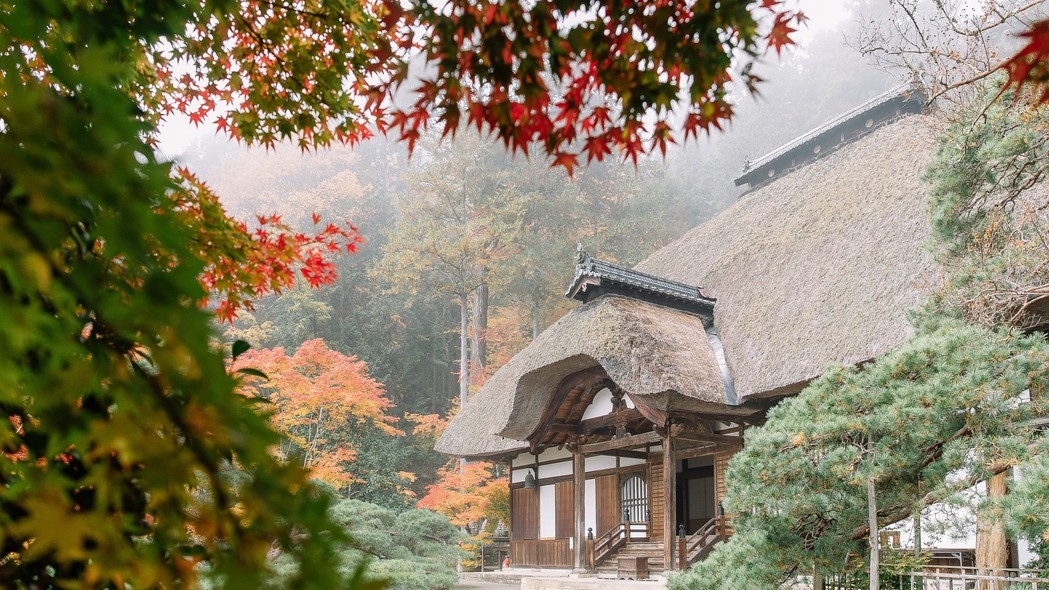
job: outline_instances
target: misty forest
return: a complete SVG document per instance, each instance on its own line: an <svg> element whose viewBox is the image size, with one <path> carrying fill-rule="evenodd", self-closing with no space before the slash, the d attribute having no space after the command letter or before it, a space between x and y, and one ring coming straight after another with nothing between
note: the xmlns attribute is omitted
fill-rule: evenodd
<svg viewBox="0 0 1049 590"><path fill-rule="evenodd" d="M923 568L934 554L877 547L897 522L917 523L930 505L959 516L927 524L927 539L974 521L976 568L1005 570L1008 552L1022 539L1028 579L1049 578L1049 438L1043 434L1049 350L1044 338L1049 277L1046 207L1049 6L1045 2L876 0L812 2L632 3L555 3L567 49L529 50L544 3L457 2L446 14L426 3L279 3L220 1L166 7L167 17L103 1L8 7L0 18L0 229L0 406L8 418L0 427L0 587L456 588L464 571L510 568L511 488L536 485L513 478L510 460L466 461L434 450L443 431L493 374L578 304L565 296L583 253L630 269L747 196L735 180L765 155L904 83L936 128L937 153L921 177L927 188L927 247L942 273L927 299L910 311L910 339L882 356L826 370L747 429L747 442L727 466L726 507L735 533L695 566L666 568L670 588L896 588L898 573ZM678 28L659 25L648 41L615 49L659 71L652 79L617 70L599 80L585 21L637 3L630 20L681 4L718 20L713 41L695 33L693 43L729 49L701 60L673 56ZM1019 590L989 576L979 588ZM986 392L977 402L945 391ZM447 31L475 31L470 43ZM603 91L611 108L591 105Z"/></svg>
<svg viewBox="0 0 1049 590"><path fill-rule="evenodd" d="M376 138L357 146L302 153L293 145L269 150L245 147L205 132L176 156L213 189L230 215L252 225L256 216L276 214L295 231L310 231L315 213L323 222L349 220L364 237L355 254L337 256L337 281L312 290L304 279L279 294L266 296L219 328L227 344L244 339L256 350L281 348L289 360L305 342L313 342L363 362L362 371L377 383L388 404L383 415L396 431L348 426L344 435L357 452L341 495L400 509L424 499L449 459L431 451L435 426L455 412L460 402L460 320L466 321L467 397L494 371L572 305L562 294L573 277L577 246L629 267L725 208L743 192L733 184L748 158L755 159L898 83L896 78L873 67L860 67L841 30L818 30L804 45L762 64L760 96L738 92L735 115L727 131L669 148L666 156L632 162L608 161L577 169L571 179L540 157L512 156L494 141L464 132L454 140L441 141L439 131L423 136L411 157L399 143ZM268 362L254 365L267 373Z"/></svg>

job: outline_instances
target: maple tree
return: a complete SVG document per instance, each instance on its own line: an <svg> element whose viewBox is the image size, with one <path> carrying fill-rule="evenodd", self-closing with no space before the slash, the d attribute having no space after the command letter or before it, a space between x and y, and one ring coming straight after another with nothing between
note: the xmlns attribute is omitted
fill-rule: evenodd
<svg viewBox="0 0 1049 590"><path fill-rule="evenodd" d="M367 138L371 125L397 131L409 144L431 116L450 124L461 97L479 122L518 150L532 140L569 170L575 163L573 142L593 142L592 157L616 148L629 157L664 146L674 100L681 100L687 135L722 123L731 113L723 94L734 50L754 56L762 43L779 49L801 16L771 0L750 7L749 2L562 3L458 2L439 12L423 1L404 7L396 0L361 3L200 0L168 4L58 0L0 3L0 340L5 348L0 358L0 442L3 452L0 582L6 586L195 587L205 578L225 587L261 588L271 574L267 554L274 548L292 563L289 587L335 588L361 581L341 570L336 555L346 535L326 514L330 499L311 483L306 469L268 454L279 438L248 398L234 394L237 384L212 340L214 315L198 306L210 296L200 281L229 295L225 316L259 292L287 286L287 270L301 265L310 280L329 277L320 251L357 243L353 228L323 229L301 241L269 217L255 240L246 240L245 228L223 217L198 182L156 157L151 139L164 115L178 110L252 145L274 146L278 139L293 138L305 149ZM397 111L390 100L407 77L413 43L420 44L436 75L409 110ZM523 39L540 40L533 24L547 27L542 57L518 50ZM224 477L231 462L244 468L240 480ZM761 15L771 18L768 29L759 29Z"/></svg>
<svg viewBox="0 0 1049 590"><path fill-rule="evenodd" d="M455 526L470 527L479 534L484 534L485 525L489 525L493 528L500 522L509 523L509 515L508 478L497 475L494 465L486 462L473 462L460 466L457 461L446 465L439 473L437 482L427 488L427 494L419 500L417 507L432 510L448 517Z"/></svg>
<svg viewBox="0 0 1049 590"><path fill-rule="evenodd" d="M1019 89L1029 84L1038 95L1038 102L1042 103L1049 102L1049 19L1034 22L1022 35L1028 42L1001 65L1008 76L1007 86L1014 86Z"/></svg>
<svg viewBox="0 0 1049 590"><path fill-rule="evenodd" d="M311 288L332 283L337 275L331 256L342 251L354 253L363 239L356 227L348 223L343 227L333 223L325 224L314 235L292 230L278 215L257 216L258 227L251 231L244 222L232 219L226 214L216 194L187 168L179 167L175 172L182 181L178 190L171 192L177 212L188 227L195 228L198 234L193 243L197 249L196 253L206 264L199 277L205 289L219 299L214 311L219 320L231 322L241 309L253 310L252 301L267 294L279 292L293 286L300 276ZM320 226L321 216L313 213L314 225ZM209 303L206 297L201 304Z"/></svg>
<svg viewBox="0 0 1049 590"><path fill-rule="evenodd" d="M780 52L805 17L779 0L726 0L715 4L670 0L643 3L602 0L562 0L538 3L454 0L441 7L417 0L404 7L398 0L380 0L367 3L242 3L238 12L213 12L169 45L155 47L146 55L157 82L150 87L150 100L160 111L181 111L198 123L208 121L239 139L272 147L282 139L295 139L304 150L336 141L355 143L372 136L372 123L381 131L393 131L412 149L426 127L436 121L446 134L454 134L464 120L481 132L489 131L513 150L528 152L533 145L569 171L578 165L580 154L599 161L614 150L635 161L642 153L663 152L676 135L673 123L680 118L684 137L721 127L733 114L727 97L733 66L768 49ZM416 49L425 58L428 72L416 78L407 66ZM402 109L393 99L402 84L409 83L414 102ZM760 80L743 66L734 81L751 88Z"/></svg>
<svg viewBox="0 0 1049 590"><path fill-rule="evenodd" d="M284 348L250 350L238 358L232 369L250 368L265 373L265 378L252 374L246 374L243 386L245 393L269 401L272 406L269 422L285 436L275 449L280 461L297 461L313 475L343 493L358 480L351 469L357 453L350 436L353 429L371 428L391 437L404 434L395 427L396 418L386 413L394 406L385 396L383 386L368 375L367 366L355 357L330 350L321 339L312 339L302 343L291 356L286 354Z"/></svg>

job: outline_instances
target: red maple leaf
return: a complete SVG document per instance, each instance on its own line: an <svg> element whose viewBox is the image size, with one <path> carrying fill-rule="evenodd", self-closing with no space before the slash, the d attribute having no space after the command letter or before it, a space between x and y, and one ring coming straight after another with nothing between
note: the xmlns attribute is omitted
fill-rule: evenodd
<svg viewBox="0 0 1049 590"><path fill-rule="evenodd" d="M1042 103L1049 101L1049 19L1035 22L1028 31L1024 32L1021 36L1028 39L1027 44L1023 47L1012 57L999 66L1006 71L1008 75L1007 87L1015 85L1018 90L1027 82L1044 88L1037 102Z"/></svg>
<svg viewBox="0 0 1049 590"><path fill-rule="evenodd" d="M784 47L792 45L793 41L790 36L798 30L790 24L795 17L793 13L778 13L775 18L773 25L768 34L768 48L776 51L778 56Z"/></svg>

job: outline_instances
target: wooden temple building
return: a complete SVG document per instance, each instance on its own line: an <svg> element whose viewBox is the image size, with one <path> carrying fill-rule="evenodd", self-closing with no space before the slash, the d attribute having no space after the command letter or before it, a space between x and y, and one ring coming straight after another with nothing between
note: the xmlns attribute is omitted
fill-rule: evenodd
<svg viewBox="0 0 1049 590"><path fill-rule="evenodd" d="M830 365L863 363L901 345L911 332L905 312L921 303L940 277L925 243L929 234L922 174L934 153L935 133L916 98L900 87L748 166L740 181L752 188L731 207L631 269L604 262L581 252L567 296L581 303L502 367L452 421L435 448L453 456L503 462L510 468L511 559L514 566L572 569L579 572L647 566L650 572L682 569L701 558L731 531L731 518L721 510L727 460L745 444L747 428L762 423L769 407L797 392Z"/></svg>

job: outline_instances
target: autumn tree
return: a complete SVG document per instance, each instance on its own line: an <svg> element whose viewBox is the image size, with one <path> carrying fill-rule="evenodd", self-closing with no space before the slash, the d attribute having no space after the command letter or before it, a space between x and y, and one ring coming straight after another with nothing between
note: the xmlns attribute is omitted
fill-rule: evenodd
<svg viewBox="0 0 1049 590"><path fill-rule="evenodd" d="M492 198L501 183L510 177L503 154L478 146L476 140L438 146L432 160L411 177L408 188L410 196L399 205L402 215L389 235L383 258L374 269L375 275L389 281L393 290L417 295L425 291L440 293L452 297L459 307L459 367L460 403L465 403L472 374L477 375L485 363L484 336L491 283L501 277L493 268L509 249L514 219L496 214L496 209L505 205ZM474 338L471 347L471 316Z"/></svg>
<svg viewBox="0 0 1049 590"><path fill-rule="evenodd" d="M270 574L266 553L275 546L294 563L289 586L331 588L348 583L334 556L343 532L326 515L327 499L308 483L306 471L268 455L278 438L227 374L221 352L211 346L213 314L198 307L208 294L198 281L213 266L217 283L248 267L256 246L235 239L203 211L209 198L193 180L156 158L149 140L163 114L178 110L250 144L271 146L280 138L293 138L305 149L366 138L374 125L397 132L409 142L431 116L453 124L462 99L471 121L517 147L533 141L565 167L573 165L573 142L584 141L594 156L614 148L629 156L662 146L675 99L691 133L720 124L730 115L722 93L734 55L751 56L784 44L800 16L774 2L724 1L714 5L593 3L458 2L439 12L426 2L300 3L206 0L165 5L59 0L52 2L6 2L0 13L0 288L0 325L3 425L2 549L6 556L0 576L5 585L196 586L203 570L224 586L257 588ZM399 112L390 100L408 72L408 51L416 40L432 66L415 103ZM231 459L246 469L247 479L234 485L221 476Z"/></svg>
<svg viewBox="0 0 1049 590"><path fill-rule="evenodd" d="M480 538L489 535L500 523L509 524L509 490L507 476L498 474L498 466L485 462L472 462L462 467L450 464L440 471L437 482L429 487L426 495L418 501L418 507L428 509L444 515L455 525L464 528Z"/></svg>
<svg viewBox="0 0 1049 590"><path fill-rule="evenodd" d="M251 350L240 356L233 370L247 368L264 373L265 378L252 374L245 376L244 391L249 395L268 401L273 407L270 417L271 424L284 436L275 450L280 461L299 463L316 478L332 486L342 496L349 496L352 488L360 480L353 467L359 450L354 443L355 433L364 430L371 430L387 436L399 436L404 434L395 427L396 419L387 413L393 406L385 396L383 386L368 375L367 366L357 358L329 349L321 339L306 340L289 356L283 348Z"/></svg>

